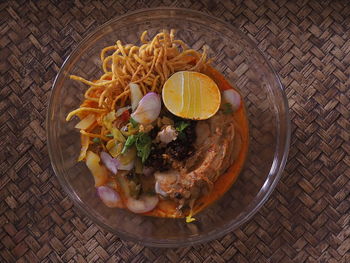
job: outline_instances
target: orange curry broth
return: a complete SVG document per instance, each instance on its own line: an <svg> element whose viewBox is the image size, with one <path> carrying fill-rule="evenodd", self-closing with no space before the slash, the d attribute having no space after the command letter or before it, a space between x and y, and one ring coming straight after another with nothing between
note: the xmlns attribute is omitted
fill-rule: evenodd
<svg viewBox="0 0 350 263"><path fill-rule="evenodd" d="M193 215L199 212L221 197L224 193L228 191L237 178L244 164L248 149L249 141L248 121L246 115L246 114L242 99L241 105L238 110L234 114L234 119L238 125L234 127L236 132L240 133L242 141L242 145L237 158L227 171L227 172L219 176L213 187L212 191L207 195L203 196L196 201L193 210ZM184 217L187 215L179 216L176 212L176 208L177 206L175 202L170 200L160 200L156 208L153 210L144 214L149 216L174 218L179 217ZM212 67L210 66L202 73L206 74L213 79L221 90L233 89L232 85L226 80L222 74Z"/></svg>

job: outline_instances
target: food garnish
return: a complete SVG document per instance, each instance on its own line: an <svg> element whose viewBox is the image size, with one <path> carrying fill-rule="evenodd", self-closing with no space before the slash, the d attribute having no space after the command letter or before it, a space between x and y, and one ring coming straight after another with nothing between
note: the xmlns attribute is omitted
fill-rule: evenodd
<svg viewBox="0 0 350 263"><path fill-rule="evenodd" d="M162 96L165 107L173 114L182 118L198 120L204 120L213 116L219 109L221 101L221 96L220 91L216 83L209 77L201 73L189 71L181 71L172 75L165 83L162 90Z"/></svg>
<svg viewBox="0 0 350 263"><path fill-rule="evenodd" d="M137 122L141 124L149 124L156 120L158 117L160 113L161 107L161 101L159 95L153 92L149 92L151 93L148 93L140 100L136 109L131 115L131 118Z"/></svg>
<svg viewBox="0 0 350 263"><path fill-rule="evenodd" d="M224 105L224 109L226 112L231 113L237 110L240 107L241 103L241 99L240 94L236 91L232 89L228 89L228 90L223 91L223 100L225 104ZM229 110L229 108L231 108L231 112Z"/></svg>

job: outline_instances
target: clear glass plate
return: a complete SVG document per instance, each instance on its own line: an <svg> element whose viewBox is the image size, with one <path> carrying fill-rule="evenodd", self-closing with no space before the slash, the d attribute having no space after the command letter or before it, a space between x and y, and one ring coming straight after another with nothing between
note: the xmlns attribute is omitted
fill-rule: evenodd
<svg viewBox="0 0 350 263"><path fill-rule="evenodd" d="M237 228L254 215L267 199L275 187L284 168L288 153L290 137L290 124L286 96L278 76L252 40L230 25L216 18L195 11L173 8L158 8L138 11L117 17L96 29L93 33L86 37L65 61L54 82L47 117L47 132L49 152L53 168L63 188L76 205L94 222L123 239L139 242L145 245L163 247L183 246L208 241L220 237ZM241 92L246 106L250 127L250 147L245 165L238 179L227 193L212 205L196 215L196 221L188 225L184 219L169 219L148 217L131 213L125 210L113 209L104 206L97 196L94 186L93 178L83 162L76 163L80 148L79 132L74 127L74 122L66 122L65 118L68 112L80 105L86 86L69 78L70 73L90 79L98 78L101 73L100 51L105 47L114 43L119 39L124 43L139 43L139 37L144 30L148 30L151 36L163 29L176 29L178 37L195 49L200 49L205 43L210 49L209 54L214 60L214 66Z"/></svg>

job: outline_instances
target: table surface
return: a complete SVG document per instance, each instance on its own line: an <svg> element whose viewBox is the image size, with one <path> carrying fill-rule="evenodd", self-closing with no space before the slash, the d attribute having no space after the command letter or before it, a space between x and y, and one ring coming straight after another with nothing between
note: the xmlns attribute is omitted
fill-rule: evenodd
<svg viewBox="0 0 350 263"><path fill-rule="evenodd" d="M0 3L0 95L0 175L0 262L113 262L306 262L350 262L350 165L349 124L350 94L349 84L350 66L350 1L264 1L260 0L238 1L158 1L42 1L7 1ZM217 240L197 246L177 249L156 249L121 240L116 236L102 230L78 212L60 186L54 174L48 157L44 124L50 90L54 78L64 59L88 32L112 18L135 9L155 6L178 6L202 11L225 20L239 28L254 39L279 73L289 100L292 125L291 147L288 162L281 181L268 201L251 220L235 231Z"/></svg>

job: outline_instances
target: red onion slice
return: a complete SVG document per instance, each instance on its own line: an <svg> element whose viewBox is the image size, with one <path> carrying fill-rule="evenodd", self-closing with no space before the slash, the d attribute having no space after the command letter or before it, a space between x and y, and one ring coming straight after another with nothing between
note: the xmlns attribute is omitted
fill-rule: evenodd
<svg viewBox="0 0 350 263"><path fill-rule="evenodd" d="M137 108L134 113L130 114L132 118L139 123L144 124L149 124L156 120L158 117L160 113L161 107L161 101L159 95L153 92L150 92L145 95L140 101Z"/></svg>
<svg viewBox="0 0 350 263"><path fill-rule="evenodd" d="M120 166L120 162L116 159L111 156L107 153L102 151L100 155L101 159L103 163L106 167L107 169L111 171L114 175L117 174L118 168Z"/></svg>
<svg viewBox="0 0 350 263"><path fill-rule="evenodd" d="M123 207L122 201L118 193L112 189L106 186L99 186L101 187L97 187L97 193L100 198L104 204L108 207L112 208L117 207Z"/></svg>
<svg viewBox="0 0 350 263"><path fill-rule="evenodd" d="M224 101L230 103L232 107L232 110L235 111L240 107L241 102L241 98L240 94L236 91L232 89L228 89L228 90L223 91L223 97Z"/></svg>
<svg viewBox="0 0 350 263"><path fill-rule="evenodd" d="M143 195L145 196L141 196L138 200L133 198L128 198L126 205L129 210L135 213L145 213L153 210L157 205L159 201L158 197L156 196L149 196Z"/></svg>
<svg viewBox="0 0 350 263"><path fill-rule="evenodd" d="M118 158L114 158L107 153L102 151L100 155L102 161L106 168L111 171L114 175L117 174L118 170L123 170L127 171L131 170L134 166L135 164L135 160L130 161L130 163L126 164L122 164Z"/></svg>

